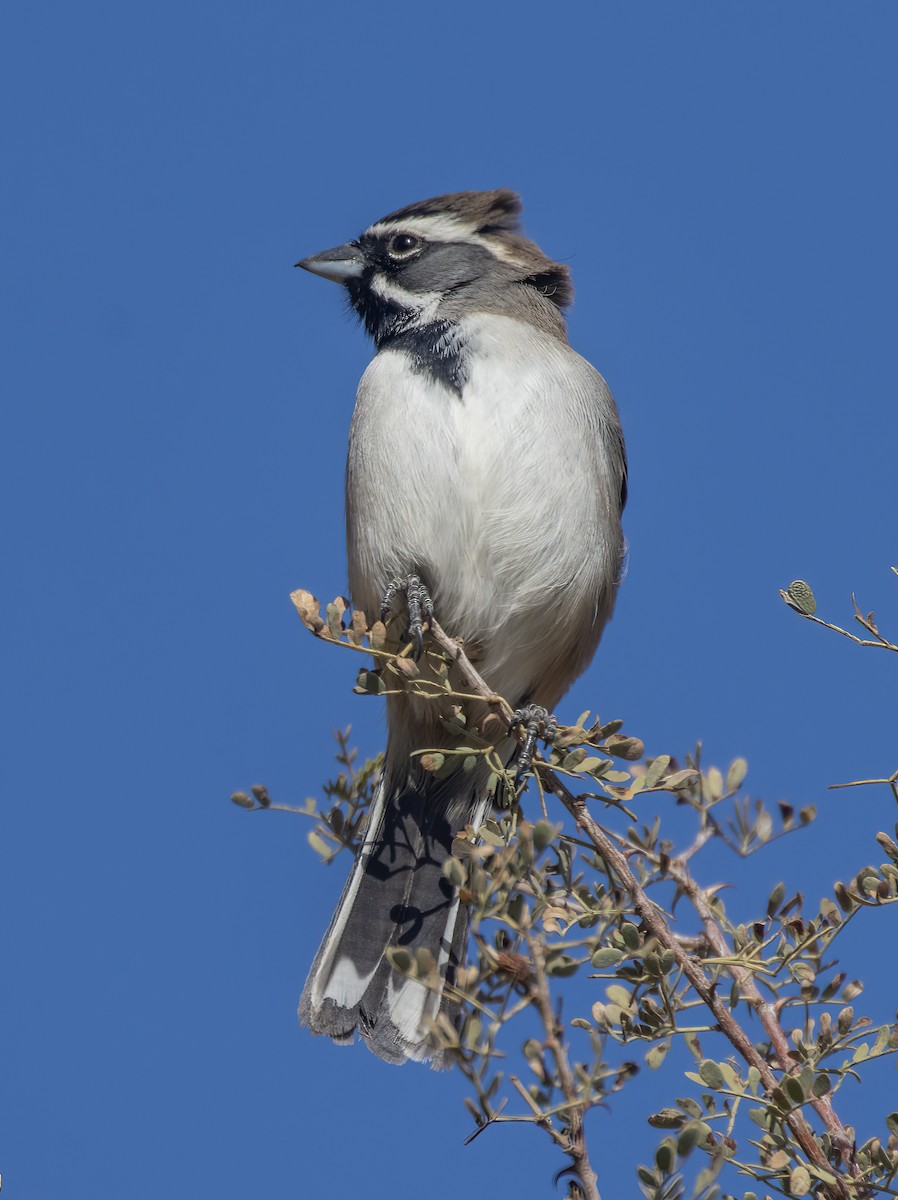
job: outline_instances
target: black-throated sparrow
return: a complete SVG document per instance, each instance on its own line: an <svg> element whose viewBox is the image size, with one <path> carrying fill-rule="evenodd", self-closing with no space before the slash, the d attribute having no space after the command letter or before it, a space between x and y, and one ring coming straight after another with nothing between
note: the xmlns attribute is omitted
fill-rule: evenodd
<svg viewBox="0 0 898 1200"><path fill-rule="evenodd" d="M519 197L507 189L444 195L408 206L371 225L358 240L304 259L297 265L343 285L378 350L359 386L349 443L346 492L350 591L354 605L372 618L400 592L407 600L412 637L419 639L421 617L433 610L446 630L478 648L478 670L509 702L552 708L591 659L614 604L623 555L621 520L626 484L626 458L616 405L601 375L569 346L562 310L573 299L569 272L518 232ZM384 775L371 809L365 840L302 993L299 1018L315 1032L346 1043L357 1029L374 1053L391 1062L442 1059L428 1037L429 1021L452 1005L441 992L394 972L385 954L389 946L428 947L443 979L450 978L464 954L466 913L442 869L457 830L480 820L487 807L485 771L456 772L441 780L422 771L412 751L452 744L450 735L427 702L403 694L388 699L389 734Z"/></svg>

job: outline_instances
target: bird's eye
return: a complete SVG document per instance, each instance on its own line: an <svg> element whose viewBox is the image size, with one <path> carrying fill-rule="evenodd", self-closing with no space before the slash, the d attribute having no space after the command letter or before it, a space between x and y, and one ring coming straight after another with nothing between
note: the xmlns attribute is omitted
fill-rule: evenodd
<svg viewBox="0 0 898 1200"><path fill-rule="evenodd" d="M395 257L406 257L415 251L419 249L422 243L420 238L410 234L405 233L401 233L394 236L391 240L389 246L390 254Z"/></svg>

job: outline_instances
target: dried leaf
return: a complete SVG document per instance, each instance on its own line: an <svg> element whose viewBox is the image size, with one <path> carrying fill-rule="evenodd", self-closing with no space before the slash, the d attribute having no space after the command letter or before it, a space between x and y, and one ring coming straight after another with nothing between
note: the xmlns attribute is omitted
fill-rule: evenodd
<svg viewBox="0 0 898 1200"><path fill-rule="evenodd" d="M748 768L747 760L743 758L736 758L731 764L728 770L726 780L726 790L729 792L735 791L740 788L747 774Z"/></svg>
<svg viewBox="0 0 898 1200"><path fill-rule="evenodd" d="M372 649L382 649L386 640L386 626L382 621L378 620L371 627L369 631L369 643Z"/></svg>
<svg viewBox="0 0 898 1200"><path fill-rule="evenodd" d="M325 622L319 617L320 601L313 594L303 589L296 589L289 595L304 625L312 632L317 635L324 628Z"/></svg>
<svg viewBox="0 0 898 1200"><path fill-rule="evenodd" d="M723 792L723 778L719 768L711 766L705 776L705 793L708 798L713 801L717 801L721 799Z"/></svg>
<svg viewBox="0 0 898 1200"><path fill-rule="evenodd" d="M349 635L349 640L355 645L362 646L367 630L365 614L358 610L352 610Z"/></svg>
<svg viewBox="0 0 898 1200"><path fill-rule="evenodd" d="M307 840L312 849L323 858L330 858L333 852L334 847L327 842L327 841L314 830L307 833Z"/></svg>
<svg viewBox="0 0 898 1200"><path fill-rule="evenodd" d="M789 1194L794 1197L801 1197L807 1195L811 1187L811 1177L806 1167L802 1165L794 1169L791 1174L789 1184Z"/></svg>

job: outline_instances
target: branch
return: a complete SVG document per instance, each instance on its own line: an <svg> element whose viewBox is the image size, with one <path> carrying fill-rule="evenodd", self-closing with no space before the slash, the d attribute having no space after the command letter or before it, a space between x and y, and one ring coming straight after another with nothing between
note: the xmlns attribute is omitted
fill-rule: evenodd
<svg viewBox="0 0 898 1200"><path fill-rule="evenodd" d="M544 786L560 800L629 895L635 911L660 944L673 952L680 967L699 997L711 1011L724 1034L747 1064L756 1068L768 1095L779 1085L775 1074L717 993L716 982L708 976L697 960L688 954L633 873L626 858L600 824L590 814L583 799L572 794L556 773L534 756L534 767ZM784 1074L790 1072L789 1043L772 1006L764 1001L749 970L731 961L724 968L739 985L766 1031ZM702 889L692 880L684 861L671 863L671 874L697 910L709 942L719 957L732 960L731 950ZM467 658L461 642L448 636L435 620L430 621L431 636L458 668L467 685L485 700L495 700L495 694ZM783 1119L810 1163L831 1174L831 1166L804 1115L797 1109ZM826 1096L810 1101L840 1153L844 1166L850 1163L853 1143ZM826 1189L831 1196L846 1200L852 1194L842 1179Z"/></svg>
<svg viewBox="0 0 898 1200"><path fill-rule="evenodd" d="M583 1128L585 1103L578 1093L577 1085L570 1067L559 1021L552 1008L550 991L546 969L544 946L526 930L524 936L528 946L533 966L533 978L532 995L546 1034L544 1046L552 1054L569 1116L568 1125L570 1134L563 1148L573 1161L582 1193L587 1200L600 1200L596 1174L590 1164Z"/></svg>
<svg viewBox="0 0 898 1200"><path fill-rule="evenodd" d="M779 594L788 607L805 619L822 626L845 637L861 646L887 649L898 653L898 647L880 632L875 622L873 611L865 616L857 605L855 594L851 594L854 611L854 618L875 640L863 639L843 628L816 616L816 599L810 586L804 580L794 580L787 589L780 589ZM898 576L898 568L892 567L892 571Z"/></svg>

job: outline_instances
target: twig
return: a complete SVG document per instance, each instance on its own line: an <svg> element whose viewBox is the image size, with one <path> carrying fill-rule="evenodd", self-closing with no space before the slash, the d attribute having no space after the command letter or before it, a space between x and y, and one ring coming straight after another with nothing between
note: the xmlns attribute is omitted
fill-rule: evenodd
<svg viewBox="0 0 898 1200"><path fill-rule="evenodd" d="M533 978L532 995L546 1034L544 1045L554 1060L562 1093L565 1099L569 1134L563 1145L575 1168L581 1191L587 1200L600 1200L596 1174L590 1163L583 1128L583 1122L587 1103L580 1095L569 1063L560 1025L552 1006L543 945L526 929L524 934L533 964Z"/></svg>
<svg viewBox="0 0 898 1200"><path fill-rule="evenodd" d="M891 776L879 779L867 779L851 781L837 784L829 785L829 790L835 790L858 786L865 786L879 784L885 784L889 786L896 800L898 800L898 771L895 771Z"/></svg>
<svg viewBox="0 0 898 1200"><path fill-rule="evenodd" d="M863 616L857 605L854 594L851 598L855 608L854 619L866 630L873 635L876 640L863 639L843 628L827 621L811 613L803 611L789 595L787 590L780 589L780 594L785 603L802 618L822 626L845 637L861 646L888 649L898 653L898 645L891 642L879 631L873 623Z"/></svg>
<svg viewBox="0 0 898 1200"><path fill-rule="evenodd" d="M779 1085L775 1074L717 993L716 984L677 939L633 873L625 856L589 812L583 799L573 795L559 777L543 762L533 763L544 784L560 800L629 895L635 911L661 945L671 950L692 987L714 1016L721 1030L748 1065L756 1067L768 1095ZM703 890L694 881L684 863L671 863L672 876L696 908L711 947L720 957L728 960L724 968L739 985L763 1025L783 1072L790 1071L789 1044L772 1006L763 999L749 970L733 961L731 951ZM448 637L436 621L431 621L431 636L455 662L467 684L484 699L495 700L496 696L466 657L461 643ZM784 1119L809 1162L829 1173L832 1168L803 1113L795 1109ZM853 1144L827 1096L810 1101L839 1151L844 1166L849 1167ZM842 1178L825 1187L828 1195L844 1200L859 1193Z"/></svg>

